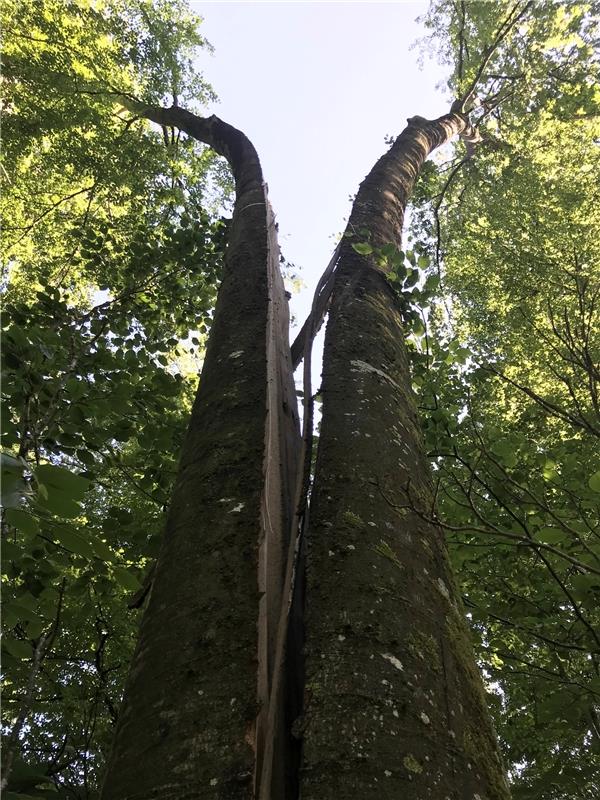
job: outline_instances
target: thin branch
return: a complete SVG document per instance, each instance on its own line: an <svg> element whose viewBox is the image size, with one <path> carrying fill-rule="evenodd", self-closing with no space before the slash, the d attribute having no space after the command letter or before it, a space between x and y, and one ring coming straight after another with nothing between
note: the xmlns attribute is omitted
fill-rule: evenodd
<svg viewBox="0 0 600 800"><path fill-rule="evenodd" d="M484 48L481 61L474 77L468 88L461 98L457 99L453 105L451 110L461 113L465 113L484 71L498 47L508 34L534 4L531 0L523 6L520 12L518 1L513 7L506 18L500 25L491 45Z"/></svg>

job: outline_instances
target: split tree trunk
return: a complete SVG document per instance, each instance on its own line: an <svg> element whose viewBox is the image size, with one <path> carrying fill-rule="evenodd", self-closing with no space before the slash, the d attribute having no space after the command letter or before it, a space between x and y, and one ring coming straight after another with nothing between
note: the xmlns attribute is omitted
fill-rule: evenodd
<svg viewBox="0 0 600 800"><path fill-rule="evenodd" d="M144 114L160 124L176 125L228 157L236 178L237 198L215 321L172 500L166 534L129 679L102 800L215 798L332 800L406 797L412 800L505 800L509 797L441 530L424 522L411 507L431 512L431 488L413 398L400 314L383 275L343 241L325 345L323 419L312 504L307 567L305 708L292 725L282 712L269 716L277 620L288 599L282 591L298 445L298 430L287 342L287 316L272 220L255 151L244 136L215 118L201 120L180 109L143 109ZM359 190L348 232L368 228L374 247L400 241L404 211L410 191L429 152L468 126L464 116L451 114L434 121L415 120L376 165ZM303 741L303 763L298 777L290 767L289 731ZM262 769L262 755L274 741L272 768ZM295 654L288 654L286 676L293 672ZM260 774L270 775L268 786L259 786Z"/></svg>
<svg viewBox="0 0 600 800"><path fill-rule="evenodd" d="M430 122L415 117L362 183L354 205L335 277L325 343L322 392L323 412L308 539L306 606L305 610L306 676L304 716L296 725L304 737L301 800L389 799L434 800L506 800L509 795L461 605L449 566L442 530L424 521L411 507L432 517L432 488L413 397L401 315L391 289L370 258L356 254L349 241L362 241L356 232L366 228L375 249L391 242L400 246L405 205L424 160L433 149L467 128L466 118L456 113Z"/></svg>
<svg viewBox="0 0 600 800"><path fill-rule="evenodd" d="M236 180L236 201L217 305L199 388L185 440L165 534L128 681L103 792L102 800L254 798L266 733L266 713L272 679L274 642L280 609L299 436L295 394L291 374L288 339L288 311L280 270L275 228L256 151L243 134L214 117L204 120L177 108L155 109L136 106L135 111L162 125L174 125L208 144L228 159ZM275 733L277 762L272 779L274 797L286 796L285 735L281 716Z"/></svg>

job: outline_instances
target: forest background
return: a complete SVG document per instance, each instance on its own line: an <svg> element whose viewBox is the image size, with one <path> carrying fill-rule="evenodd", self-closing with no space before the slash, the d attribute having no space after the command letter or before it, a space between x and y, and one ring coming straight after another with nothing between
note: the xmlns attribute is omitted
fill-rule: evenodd
<svg viewBox="0 0 600 800"><path fill-rule="evenodd" d="M160 105L176 101L201 113L213 90L192 71L196 47L207 47L186 7L171 3L5 4L3 159L4 248L3 427L4 721L14 796L96 797L134 641L145 578L155 557L219 282L232 187L228 168L210 150L170 128L161 129L130 113L119 97L126 93ZM598 795L598 661L599 525L598 274L598 10L593 3L539 3L481 78L483 102L474 111L484 140L473 148L463 141L427 163L414 195L405 251L376 254L395 262L390 281L404 304L413 379L436 485L436 497L516 798L591 798ZM426 15L427 30L450 71L451 92L463 83L509 5L435 3ZM355 118L369 112L359 95L351 108ZM403 115L427 113L420 104ZM367 239L355 245L369 255Z"/></svg>

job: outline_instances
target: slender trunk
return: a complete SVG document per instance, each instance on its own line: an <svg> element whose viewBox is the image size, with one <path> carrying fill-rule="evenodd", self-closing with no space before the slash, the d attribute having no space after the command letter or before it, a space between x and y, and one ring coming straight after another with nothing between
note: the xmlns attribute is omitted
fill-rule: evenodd
<svg viewBox="0 0 600 800"><path fill-rule="evenodd" d="M127 685L102 796L104 800L214 798L253 798L266 734L265 714L271 685L274 638L280 607L298 442L298 420L289 360L287 303L280 274L275 228L256 152L244 135L214 117L204 121L181 109L151 109L137 106L136 110L159 124L173 125L206 142L228 158L236 179L236 201L217 306L199 387L183 449L166 530ZM275 794L282 797L285 778L285 738L280 727L277 737L278 767L272 777Z"/></svg>
<svg viewBox="0 0 600 800"><path fill-rule="evenodd" d="M431 517L432 488L413 397L401 316L392 291L370 259L355 253L347 239L343 244L335 280L325 344L322 391L323 413L308 540L305 618L306 654L305 708L300 727L303 732L302 800L330 800L409 797L413 800L506 800L509 796L458 593L450 570L442 531L419 517L419 509ZM361 185L346 232L356 241L356 232L367 228L374 248L392 242L399 246L406 203L424 160L433 149L467 128L466 118L456 113L430 122L415 117Z"/></svg>

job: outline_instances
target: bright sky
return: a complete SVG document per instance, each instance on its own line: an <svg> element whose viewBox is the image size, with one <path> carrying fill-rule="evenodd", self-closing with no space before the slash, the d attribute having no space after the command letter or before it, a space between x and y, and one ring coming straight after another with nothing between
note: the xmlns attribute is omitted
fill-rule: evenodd
<svg viewBox="0 0 600 800"><path fill-rule="evenodd" d="M204 35L215 46L214 56L203 55L198 65L219 96L221 102L211 110L246 133L258 150L279 226L281 247L286 258L301 268L301 275L308 288L291 302L300 323L307 315L316 280L326 266L350 208L349 198L385 148L384 135L400 133L410 115L436 117L446 112L448 104L441 90L435 88L445 76L441 67L427 58L423 69L418 68L418 51L410 47L425 31L414 20L427 9L427 2L212 2L191 0L190 5L205 18Z"/></svg>

